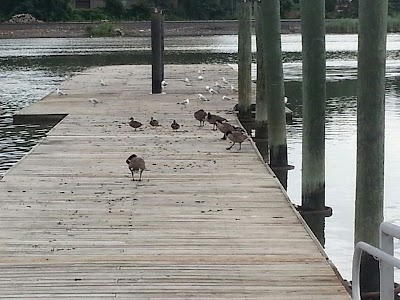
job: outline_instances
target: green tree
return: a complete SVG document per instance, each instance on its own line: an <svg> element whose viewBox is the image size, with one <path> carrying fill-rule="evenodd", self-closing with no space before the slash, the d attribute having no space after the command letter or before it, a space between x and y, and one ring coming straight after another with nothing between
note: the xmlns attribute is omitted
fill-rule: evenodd
<svg viewBox="0 0 400 300"><path fill-rule="evenodd" d="M71 14L71 9L69 4L70 0L2 0L3 4L4 4L3 8L4 10L3 15L7 17L17 14L27 13L31 14L38 19L46 21L63 21L68 20Z"/></svg>
<svg viewBox="0 0 400 300"><path fill-rule="evenodd" d="M338 1L334 0L325 0L325 9L326 13L333 13L335 12L336 2Z"/></svg>
<svg viewBox="0 0 400 300"><path fill-rule="evenodd" d="M289 11L290 12L293 9L294 5L293 0L280 0L280 14L281 18L285 18L285 17Z"/></svg>
<svg viewBox="0 0 400 300"><path fill-rule="evenodd" d="M105 3L105 12L112 17L121 18L126 14L126 10L121 0L106 0Z"/></svg>

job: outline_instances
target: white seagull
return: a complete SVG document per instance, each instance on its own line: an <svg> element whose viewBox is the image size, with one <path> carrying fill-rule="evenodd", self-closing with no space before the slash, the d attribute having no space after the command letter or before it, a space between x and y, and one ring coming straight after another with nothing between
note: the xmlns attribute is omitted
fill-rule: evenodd
<svg viewBox="0 0 400 300"><path fill-rule="evenodd" d="M209 99L207 99L204 95L200 94L198 94L198 99L205 101L209 101Z"/></svg>
<svg viewBox="0 0 400 300"><path fill-rule="evenodd" d="M211 95L218 94L218 91L215 90L208 86L206 86L206 89Z"/></svg>
<svg viewBox="0 0 400 300"><path fill-rule="evenodd" d="M238 92L238 89L232 85L231 86L230 85L231 91L236 92Z"/></svg>
<svg viewBox="0 0 400 300"><path fill-rule="evenodd" d="M216 80L215 85L218 89L220 89L224 87L222 86L221 86Z"/></svg>
<svg viewBox="0 0 400 300"><path fill-rule="evenodd" d="M233 98L231 97L225 96L225 95L221 98L224 100L233 100Z"/></svg>
<svg viewBox="0 0 400 300"><path fill-rule="evenodd" d="M288 103L288 99L285 95L284 97L284 103L287 104Z"/></svg>
<svg viewBox="0 0 400 300"><path fill-rule="evenodd" d="M222 77L222 80L224 84L229 84L225 77Z"/></svg>
<svg viewBox="0 0 400 300"><path fill-rule="evenodd" d="M60 96L66 95L66 93L62 92L58 87L56 90L57 95Z"/></svg>
<svg viewBox="0 0 400 300"><path fill-rule="evenodd" d="M95 98L90 98L89 101L90 102L94 105L92 106L97 106L95 105L101 102Z"/></svg>
<svg viewBox="0 0 400 300"><path fill-rule="evenodd" d="M161 87L164 88L169 84L164 80L162 81L161 82Z"/></svg>
<svg viewBox="0 0 400 300"><path fill-rule="evenodd" d="M176 103L182 105L185 107L186 107L187 103L188 105L190 101L188 100L190 99L184 99L186 100Z"/></svg>
<svg viewBox="0 0 400 300"><path fill-rule="evenodd" d="M106 86L106 85L103 80L102 78L100 81L101 86Z"/></svg>
<svg viewBox="0 0 400 300"><path fill-rule="evenodd" d="M185 80L185 84L188 86L192 85L191 84L190 81L186 76Z"/></svg>
<svg viewBox="0 0 400 300"><path fill-rule="evenodd" d="M197 80L203 80L205 78L201 75L200 74L197 78L199 79Z"/></svg>

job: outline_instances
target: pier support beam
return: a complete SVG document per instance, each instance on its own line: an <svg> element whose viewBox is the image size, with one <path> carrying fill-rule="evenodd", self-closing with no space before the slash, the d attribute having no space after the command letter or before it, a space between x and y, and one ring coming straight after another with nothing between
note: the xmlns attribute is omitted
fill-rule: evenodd
<svg viewBox="0 0 400 300"><path fill-rule="evenodd" d="M282 62L281 41L280 10L280 0L261 1L261 12L263 20L262 24L264 53L264 61L265 75L267 104L268 124L268 136L270 156L270 164L272 168L277 167L287 167L287 151L286 128L286 120L284 100L284 87Z"/></svg>
<svg viewBox="0 0 400 300"><path fill-rule="evenodd" d="M157 93L161 93L162 91L161 83L164 78L163 51L163 44L164 46L163 37L163 30L164 26L162 25L163 19L162 12L156 9L152 14L151 21L151 36L152 58L152 92L153 94Z"/></svg>
<svg viewBox="0 0 400 300"><path fill-rule="evenodd" d="M251 63L252 59L251 44L251 25L252 3L248 0L239 0L238 33L238 104L239 118L248 120L251 119L251 98L252 94L251 85Z"/></svg>
<svg viewBox="0 0 400 300"><path fill-rule="evenodd" d="M303 118L302 153L302 209L310 211L321 211L325 209L325 122L326 78L325 29L325 0L300 0L301 15L302 47L302 66L303 70L302 91L302 114Z"/></svg>
<svg viewBox="0 0 400 300"><path fill-rule="evenodd" d="M355 220L355 242L364 241L376 247L379 247L379 226L383 219L384 187L384 170L385 98L385 71L388 0L364 0L359 2L359 27L358 50L358 76L357 99L357 164L356 187ZM378 262L366 253L361 259L361 292L379 291L379 269Z"/></svg>

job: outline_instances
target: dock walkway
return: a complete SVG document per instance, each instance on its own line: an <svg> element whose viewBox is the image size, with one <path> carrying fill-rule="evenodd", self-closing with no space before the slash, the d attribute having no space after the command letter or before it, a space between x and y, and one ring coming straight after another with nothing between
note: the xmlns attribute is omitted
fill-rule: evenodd
<svg viewBox="0 0 400 300"><path fill-rule="evenodd" d="M212 85L223 76L229 81L236 82L236 73L227 65L172 65L166 67L166 94L150 95L151 66L119 66L95 68L79 74L64 82L60 88L68 95L60 96L54 93L22 111L15 117L21 120L44 115L66 115L32 151L6 173L0 184L0 298L39 299L279 299L336 300L351 299L312 235L305 227L277 181L263 162L251 141L244 142L240 152L235 144L231 151L225 150L229 143L220 139L222 135L208 124L201 128L192 113L200 108L220 114L236 124L236 118L232 111L235 101L223 100L221 95L214 96L207 102L197 99L198 92L208 96L205 86ZM125 161L132 152L145 158L147 170L143 174L143 182L133 181ZM128 124L130 116L145 124L135 132ZM157 119L162 126L150 129L150 117ZM176 133L169 126L174 119L182 126ZM196 79L198 68L205 68L202 81ZM101 102L94 107L87 99L96 97ZM191 86L184 85L185 76L193 82ZM186 107L176 103L190 98ZM230 90L226 89L223 94L236 97ZM107 86L99 85L102 77Z"/></svg>

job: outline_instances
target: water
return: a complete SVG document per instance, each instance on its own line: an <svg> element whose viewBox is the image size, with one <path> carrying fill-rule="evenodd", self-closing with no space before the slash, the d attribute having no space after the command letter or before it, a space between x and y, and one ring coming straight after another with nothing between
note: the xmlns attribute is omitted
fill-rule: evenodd
<svg viewBox="0 0 400 300"><path fill-rule="evenodd" d="M42 98L63 81L66 74L70 75L87 67L105 65L132 64L149 64L151 59L149 38L88 38L86 39L25 39L3 40L0 48L0 175L17 161L35 144L45 135L49 127L36 125L18 126L12 124L12 113ZM333 216L326 219L326 252L345 278L351 279L351 262L353 247L353 227L355 190L356 150L356 113L357 35L328 35L326 39L327 43L327 81L326 160L326 204L334 208ZM400 225L399 173L400 161L398 153L400 142L397 138L397 128L400 121L400 35L392 34L388 36L386 104L385 220ZM288 192L293 202L298 205L301 201L301 35L283 35L282 40L284 66L285 88L289 102L288 106L295 112L294 123L288 126L288 141L289 163L295 166L295 170L289 172L288 183ZM237 36L208 37L173 37L165 39L166 63L237 63ZM397 254L400 250L400 245L396 244ZM255 42L253 37L253 50L255 50Z"/></svg>

